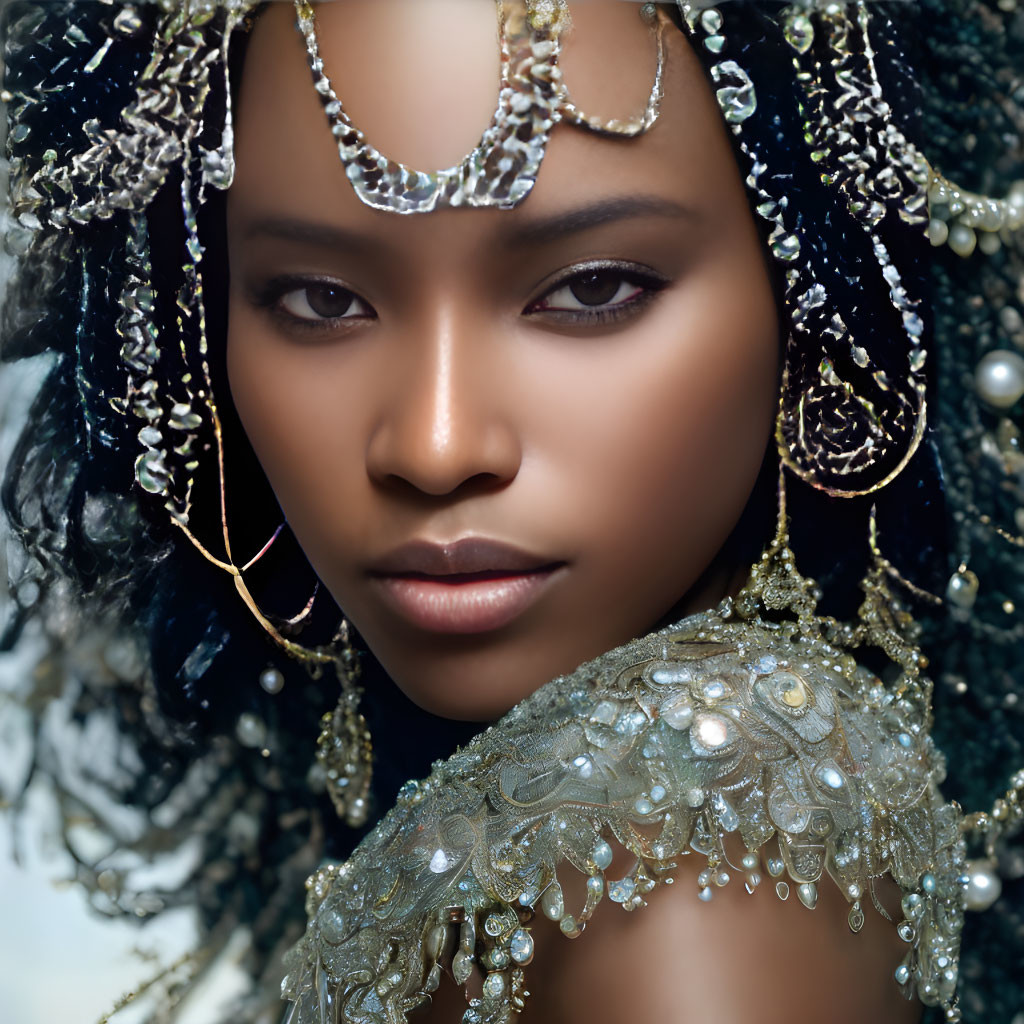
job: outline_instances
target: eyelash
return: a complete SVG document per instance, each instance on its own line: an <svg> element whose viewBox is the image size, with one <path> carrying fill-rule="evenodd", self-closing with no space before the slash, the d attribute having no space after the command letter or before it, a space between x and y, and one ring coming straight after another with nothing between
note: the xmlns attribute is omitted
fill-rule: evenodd
<svg viewBox="0 0 1024 1024"><path fill-rule="evenodd" d="M605 261L576 265L550 285L540 298L529 303L523 312L526 316L542 318L562 325L586 327L606 325L630 319L646 307L669 282L651 270L637 265ZM368 303L334 279L288 276L271 279L253 296L256 306L266 310L291 331L322 333L351 328L355 322L376 318L376 313ZM638 290L625 299L613 304L592 308L562 309L545 306L552 296L581 282L587 275L602 275L620 284L613 296L622 290L622 284L632 284ZM282 307L282 301L290 295L304 292L318 286L351 296L351 304L360 304L371 312L365 314L314 319L295 315Z"/></svg>
<svg viewBox="0 0 1024 1024"><path fill-rule="evenodd" d="M597 326L625 321L640 313L670 282L650 269L636 265L609 261L595 261L589 263L576 265L549 286L542 296L527 306L524 313L531 316L544 316L547 320L568 325ZM627 298L616 303L593 308L560 309L543 305L562 290L570 290L574 283L579 283L589 275L600 275L620 284L615 294L621 291L623 283L634 285L637 290Z"/></svg>

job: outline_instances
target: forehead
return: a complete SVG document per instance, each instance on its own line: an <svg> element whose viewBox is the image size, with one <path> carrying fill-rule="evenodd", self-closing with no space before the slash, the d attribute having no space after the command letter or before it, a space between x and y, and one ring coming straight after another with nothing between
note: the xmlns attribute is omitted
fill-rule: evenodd
<svg viewBox="0 0 1024 1024"><path fill-rule="evenodd" d="M327 73L351 120L384 156L418 170L432 171L458 164L477 144L498 103L499 45L496 4L488 0L342 0L316 6L320 50ZM270 208L274 214L381 223L378 213L362 206L350 187L312 78L291 2L272 3L253 28L242 79L237 138L238 173L231 197L235 214ZM639 139L608 139L566 124L556 125L534 190L521 208L539 216L565 205L638 191L712 197L732 154L713 98L682 34L670 26L666 33L665 96L660 120ZM564 40L560 66L576 104L600 118L629 118L643 112L657 66L655 38L633 0L580 0L571 7L573 26ZM388 221L421 221L470 212L461 210L409 217L382 216ZM518 216L519 211L472 211L479 220Z"/></svg>

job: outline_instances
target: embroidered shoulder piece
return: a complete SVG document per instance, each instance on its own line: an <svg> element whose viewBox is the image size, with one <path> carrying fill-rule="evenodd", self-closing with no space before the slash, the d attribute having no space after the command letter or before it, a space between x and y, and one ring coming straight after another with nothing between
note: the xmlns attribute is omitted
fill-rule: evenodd
<svg viewBox="0 0 1024 1024"><path fill-rule="evenodd" d="M397 1024L440 984L440 957L458 939L451 972L462 984L477 966L484 972L483 996L470 1001L465 1024L509 1022L524 1005L524 968L534 956L529 924L536 911L558 921L565 936L577 936L603 897L632 910L642 907L687 854L707 859L699 879L705 899L735 871L752 891L767 874L783 900L794 890L801 903L813 909L821 877L829 875L850 901L849 926L857 932L864 923L863 902L874 898L873 879L890 873L904 893L899 933L909 948L895 974L905 992L956 1015L954 998L963 904L963 854L957 805L944 803L937 789L943 770L920 709L822 638L787 624L735 620L728 605L619 648L546 685L421 781L405 784L394 807L345 864L324 866L309 882L309 927L289 956L283 994L294 1001L288 1024ZM584 906L567 907L557 876L571 869L588 876ZM636 859L624 878L607 878L616 843ZM729 862L723 838L737 831L747 851L739 866Z"/></svg>

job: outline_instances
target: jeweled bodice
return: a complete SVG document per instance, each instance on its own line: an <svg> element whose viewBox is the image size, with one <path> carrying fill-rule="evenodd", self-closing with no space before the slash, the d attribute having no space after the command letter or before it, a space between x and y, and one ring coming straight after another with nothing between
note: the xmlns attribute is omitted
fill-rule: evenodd
<svg viewBox="0 0 1024 1024"><path fill-rule="evenodd" d="M564 935L577 936L603 897L631 910L641 908L685 855L707 860L698 882L709 891L738 875L752 888L765 881L813 908L823 876L830 876L850 901L849 925L859 931L874 879L890 873L902 890L904 920L897 925L909 948L896 980L927 1002L949 1004L954 996L963 896L958 808L943 802L936 786L943 770L917 706L818 635L801 635L796 626L741 620L721 611L702 614L610 652L542 688L421 781L405 784L394 807L345 864L326 867L310 880L310 928L290 956L284 993L295 1001L290 1020L300 1024L394 1022L429 996L440 980L439 959L459 931L452 972L461 983L478 967L484 971L483 997L470 1003L466 1023L508 1021L522 1005L524 969L534 954L529 922L535 912L557 920ZM582 907L567 907L557 875L572 869L587 875L587 899ZM624 877L607 878L616 844L636 859ZM738 865L730 862L723 840L737 832L747 851Z"/></svg>

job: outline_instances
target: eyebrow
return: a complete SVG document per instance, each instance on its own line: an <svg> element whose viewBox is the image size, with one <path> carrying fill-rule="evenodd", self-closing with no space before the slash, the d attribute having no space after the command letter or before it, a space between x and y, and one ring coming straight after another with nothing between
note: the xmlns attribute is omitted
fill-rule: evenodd
<svg viewBox="0 0 1024 1024"><path fill-rule="evenodd" d="M692 208L662 197L652 196L625 196L600 200L569 210L519 223L501 232L501 241L510 247L521 248L549 244L569 236L620 221L644 217L693 218L697 214ZM372 235L332 225L283 217L268 217L255 220L246 225L244 235L246 242L258 237L268 237L329 249L341 249L366 253L386 251L387 246Z"/></svg>
<svg viewBox="0 0 1024 1024"><path fill-rule="evenodd" d="M318 222L282 217L268 217L255 220L246 225L243 235L245 241L266 237L329 249L341 249L367 252L384 250L384 246L370 235Z"/></svg>
<svg viewBox="0 0 1024 1024"><path fill-rule="evenodd" d="M622 220L644 217L692 218L697 215L693 209L671 200L654 196L624 196L594 202L578 208L518 224L502 236L507 245L519 247L547 244L569 236Z"/></svg>

